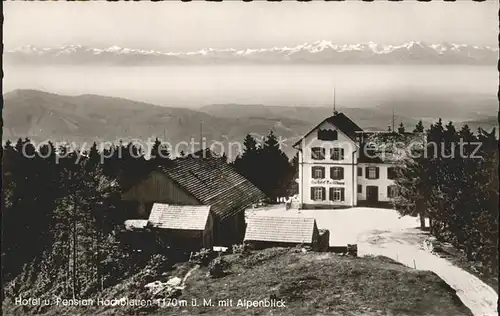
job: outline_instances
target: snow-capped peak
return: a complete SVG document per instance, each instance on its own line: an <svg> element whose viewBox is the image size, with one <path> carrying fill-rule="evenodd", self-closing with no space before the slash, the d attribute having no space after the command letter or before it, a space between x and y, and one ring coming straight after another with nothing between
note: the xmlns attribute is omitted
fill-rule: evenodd
<svg viewBox="0 0 500 316"><path fill-rule="evenodd" d="M443 63L494 63L498 57L498 49L485 46L450 43L439 43L429 44L419 41L413 41L397 44L379 44L371 41L364 43L341 44L326 40L321 40L290 46L263 48L247 48L238 50L233 48L204 48L199 50L187 52L165 52L150 50L126 48L115 45L105 48L92 48L79 45L66 45L49 48L42 48L31 45L26 45L10 50L6 50L6 60L25 63L33 62L42 63L48 62L55 63L60 59L67 63L99 62L112 63L117 62L131 64L143 62L149 63L176 62L188 63L193 62L206 62L215 59L227 62L304 63L355 63L359 62L368 63L416 62ZM117 60L113 56L123 56Z"/></svg>

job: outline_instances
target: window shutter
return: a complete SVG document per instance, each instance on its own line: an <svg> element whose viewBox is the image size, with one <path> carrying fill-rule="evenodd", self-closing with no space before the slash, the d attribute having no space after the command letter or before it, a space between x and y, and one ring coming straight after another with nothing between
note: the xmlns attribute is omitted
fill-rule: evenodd
<svg viewBox="0 0 500 316"><path fill-rule="evenodd" d="M315 179L324 179L325 177L325 169L324 167L314 166L311 171L312 171L312 178ZM319 178L316 174L319 169L320 173L320 175Z"/></svg>
<svg viewBox="0 0 500 316"><path fill-rule="evenodd" d="M389 186L387 186L387 197L390 198L391 196L390 197L391 187Z"/></svg>
<svg viewBox="0 0 500 316"><path fill-rule="evenodd" d="M314 198L314 189L316 188L312 187L310 189L310 195L311 193L310 199L313 200L314 200L315 196Z"/></svg>
<svg viewBox="0 0 500 316"><path fill-rule="evenodd" d="M341 148L340 151L340 160L344 160L344 148Z"/></svg>
<svg viewBox="0 0 500 316"><path fill-rule="evenodd" d="M333 201L333 196L334 194L333 195L333 191L334 193L333 188L329 188L329 198L327 198L331 201Z"/></svg>
<svg viewBox="0 0 500 316"><path fill-rule="evenodd" d="M369 172L369 167L365 167L365 178L369 179L368 178Z"/></svg>
<svg viewBox="0 0 500 316"><path fill-rule="evenodd" d="M344 168L340 167L339 169L340 173L339 179L344 179Z"/></svg>
<svg viewBox="0 0 500 316"><path fill-rule="evenodd" d="M311 159L318 160L324 160L325 158L325 149L320 147L315 147L311 148Z"/></svg>
<svg viewBox="0 0 500 316"><path fill-rule="evenodd" d="M341 200L342 201L346 200L345 199L345 190L344 188L340 188Z"/></svg>
<svg viewBox="0 0 500 316"><path fill-rule="evenodd" d="M324 187L321 188L322 194L322 199L323 201L326 200L326 188Z"/></svg>
<svg viewBox="0 0 500 316"><path fill-rule="evenodd" d="M376 177L374 178L379 179L379 167L376 167Z"/></svg>
<svg viewBox="0 0 500 316"><path fill-rule="evenodd" d="M357 168L358 174L358 176L362 176L362 170L364 170L360 167Z"/></svg>

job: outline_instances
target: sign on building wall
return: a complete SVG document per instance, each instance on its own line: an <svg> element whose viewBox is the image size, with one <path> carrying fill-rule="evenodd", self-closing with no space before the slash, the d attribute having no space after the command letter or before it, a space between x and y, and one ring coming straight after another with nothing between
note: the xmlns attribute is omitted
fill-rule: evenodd
<svg viewBox="0 0 500 316"><path fill-rule="evenodd" d="M312 179L311 182L311 184L320 184L337 185L345 185L345 181L341 181L329 179Z"/></svg>

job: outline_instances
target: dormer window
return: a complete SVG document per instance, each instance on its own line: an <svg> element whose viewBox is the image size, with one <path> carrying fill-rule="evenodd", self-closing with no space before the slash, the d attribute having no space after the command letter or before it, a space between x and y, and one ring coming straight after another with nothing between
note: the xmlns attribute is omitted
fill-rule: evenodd
<svg viewBox="0 0 500 316"><path fill-rule="evenodd" d="M372 142L365 144L364 148L365 152L368 157L373 158L377 156L377 146Z"/></svg>
<svg viewBox="0 0 500 316"><path fill-rule="evenodd" d="M316 160L324 160L325 158L325 148L318 147L315 147L311 148L311 159Z"/></svg>
<svg viewBox="0 0 500 316"><path fill-rule="evenodd" d="M338 139L338 135L336 130L326 129L325 130L319 129L317 133L317 136L318 140L333 141L337 140Z"/></svg>

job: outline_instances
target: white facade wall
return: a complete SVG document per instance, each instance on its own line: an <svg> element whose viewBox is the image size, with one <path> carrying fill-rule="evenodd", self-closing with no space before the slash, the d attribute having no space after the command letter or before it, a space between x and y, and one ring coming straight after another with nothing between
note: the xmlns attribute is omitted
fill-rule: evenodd
<svg viewBox="0 0 500 316"><path fill-rule="evenodd" d="M394 184L394 180L388 179L388 168L394 166L390 164L359 163L356 167L362 168L362 175L357 177L358 185L362 185L362 193L357 193L358 200L366 200L367 186L378 186L378 201L383 202L389 202L391 199L387 195L387 187ZM370 166L374 166L379 168L379 179L368 179L366 176L366 167Z"/></svg>
<svg viewBox="0 0 500 316"><path fill-rule="evenodd" d="M356 186L357 184L356 170L357 156L357 148L356 143L331 124L325 121L318 129L326 129L337 130L338 135L338 139L334 141L325 141L317 139L317 130L312 131L309 135L302 140L299 153L299 199L301 204L306 204L340 206L353 206L357 204ZM326 198L323 202L311 199L311 187L319 186L325 188ZM330 188L344 188L344 201L331 201L329 196ZM343 167L344 179L340 180L331 180L330 167ZM332 160L330 154L330 148L344 148L344 159L340 160ZM316 160L312 158L312 148L317 147L325 148L325 160ZM313 166L320 166L325 168L325 175L324 179L313 179L312 170Z"/></svg>
<svg viewBox="0 0 500 316"><path fill-rule="evenodd" d="M299 189L299 203L303 206L333 207L340 206L346 207L358 205L358 201L363 201L367 200L367 186L378 186L377 202L390 202L391 199L387 196L388 186L394 185L394 180L388 179L388 168L394 166L391 164L383 163L358 163L359 153L359 149L356 143L329 122L323 122L318 128L310 132L301 142L298 146L299 152L299 177L298 181ZM333 141L324 141L317 138L317 129L337 130L338 135L337 140ZM344 201L332 201L330 198L330 188L344 188ZM324 200L315 200L311 195L311 187L324 187L326 196ZM332 180L330 175L331 167L339 167L343 168L344 176L342 180ZM330 148L344 148L344 156L342 160L332 160L330 156ZM321 160L312 159L312 148L315 147L325 148L325 159ZM366 176L366 168L371 166L378 167L379 173L377 179L368 179ZM325 171L323 179L314 179L312 172L314 166L323 167ZM361 193L358 193L358 185L361 185ZM358 168L361 168L361 174L358 174Z"/></svg>

